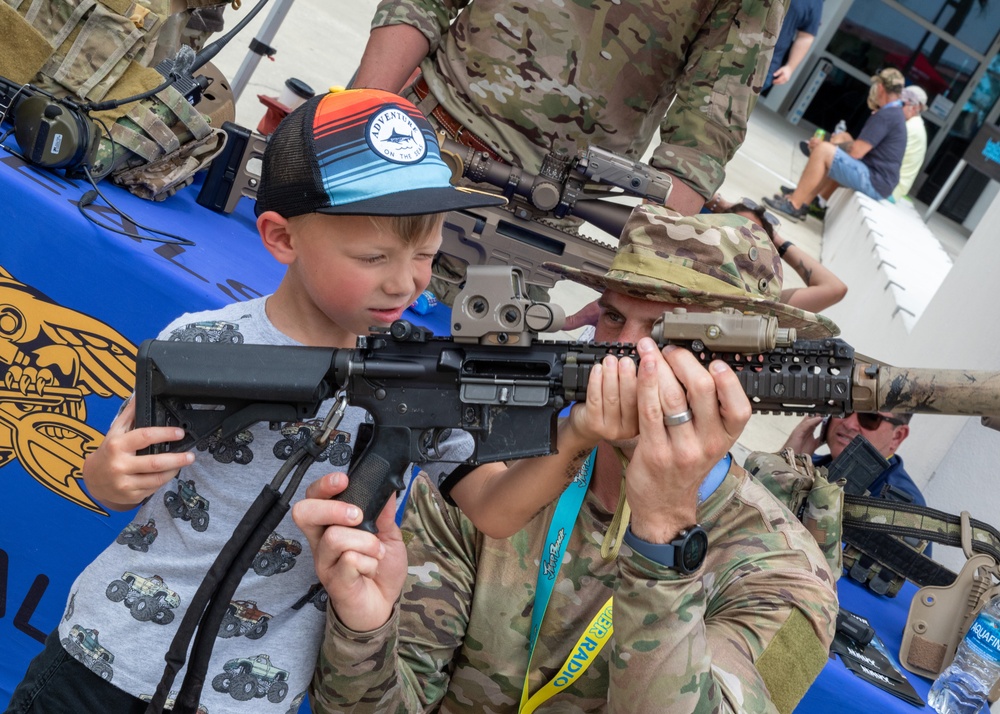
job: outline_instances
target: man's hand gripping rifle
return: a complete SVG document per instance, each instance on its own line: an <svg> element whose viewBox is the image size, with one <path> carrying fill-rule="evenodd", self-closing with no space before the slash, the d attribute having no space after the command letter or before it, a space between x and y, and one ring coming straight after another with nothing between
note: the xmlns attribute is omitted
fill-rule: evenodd
<svg viewBox="0 0 1000 714"><path fill-rule="evenodd" d="M471 463L483 463L550 454L555 450L557 417L564 407L585 397L590 368L608 354L635 357L633 345L535 340L538 332L560 328L562 309L526 299L522 274L507 266L471 268L466 287L457 297L452 315L453 337L438 337L402 319L359 340L355 349L264 346L148 341L140 346L137 368L137 426L181 426L188 434L182 441L154 446L153 450L184 450L220 429L222 439L258 421L300 421L314 416L323 401L344 390L349 404L366 409L373 418L370 441L349 465L349 487L339 498L359 506L365 514L361 527L374 533L374 521L392 493L402 489L404 472L409 463L435 459L435 447L448 429L465 429L476 443ZM900 369L866 360L841 339L797 340L793 330L779 328L774 317L744 315L733 310L693 314L679 308L662 314L651 335L660 345L675 344L691 350L703 364L721 358L735 369L755 411L766 413L846 415L854 410L979 415L1000 413L1000 373L953 370Z"/></svg>

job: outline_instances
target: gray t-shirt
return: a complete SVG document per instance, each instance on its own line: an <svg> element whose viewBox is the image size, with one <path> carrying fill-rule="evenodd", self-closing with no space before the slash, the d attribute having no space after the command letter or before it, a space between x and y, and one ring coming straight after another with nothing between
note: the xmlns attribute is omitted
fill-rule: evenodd
<svg viewBox="0 0 1000 714"><path fill-rule="evenodd" d="M190 601L209 568L245 512L294 449L320 423L334 403L328 399L313 420L299 423L259 423L222 442L211 437L196 445L196 462L159 490L138 511L133 521L75 581L59 628L59 636L67 652L113 684L137 697L152 696L163 673L165 654ZM211 712L239 711L285 714L293 700L308 689L323 634L327 599L315 573L308 542L288 513L258 553L231 601L230 608L216 639L200 703ZM270 323L265 314L265 297L215 310L181 316L160 333L159 339L242 342L256 344L297 345ZM302 498L307 484L330 471L347 471L359 425L369 417L363 409L349 406L324 459L310 467L292 503ZM440 460L422 467L436 480L470 456L473 448L470 435L457 431L441 444ZM186 669L180 670L173 691L180 689Z"/></svg>

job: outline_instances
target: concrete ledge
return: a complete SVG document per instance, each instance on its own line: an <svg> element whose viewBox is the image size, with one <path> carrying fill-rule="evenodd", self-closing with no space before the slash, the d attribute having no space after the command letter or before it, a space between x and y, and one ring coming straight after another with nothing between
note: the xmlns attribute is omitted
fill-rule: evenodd
<svg viewBox="0 0 1000 714"><path fill-rule="evenodd" d="M847 297L825 313L839 324L845 338L861 352L866 353L874 347L904 342L952 267L950 257L910 203L878 202L856 192L839 189L830 200L825 220L821 261L849 286Z"/></svg>

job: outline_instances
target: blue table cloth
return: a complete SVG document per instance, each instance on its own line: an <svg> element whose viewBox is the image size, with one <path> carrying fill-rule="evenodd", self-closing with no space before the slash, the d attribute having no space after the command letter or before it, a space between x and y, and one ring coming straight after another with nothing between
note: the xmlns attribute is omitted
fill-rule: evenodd
<svg viewBox="0 0 1000 714"><path fill-rule="evenodd" d="M98 200L84 210L133 234L125 237L92 225L80 212L76 203L92 187L85 181L69 181L60 173L34 168L0 148L0 474L5 502L0 530L0 709L5 708L12 690L65 609L67 594L75 577L130 521L131 513L106 513L82 490L81 468L84 451L96 445L134 384L134 348L184 312L207 309L273 292L284 270L267 252L257 235L251 202L243 198L232 215L217 214L196 204L197 184L160 203L145 202L104 181L100 189L133 220L193 240L193 247L141 240L146 234Z"/></svg>

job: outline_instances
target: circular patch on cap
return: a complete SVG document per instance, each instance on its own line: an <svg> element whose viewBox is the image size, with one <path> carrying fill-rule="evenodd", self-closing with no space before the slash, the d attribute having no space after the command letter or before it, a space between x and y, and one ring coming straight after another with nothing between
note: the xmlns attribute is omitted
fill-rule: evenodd
<svg viewBox="0 0 1000 714"><path fill-rule="evenodd" d="M370 148L380 156L389 161L402 164L412 164L421 161L428 151L425 138L416 122L401 108L390 106L379 111L369 119L366 129L366 139Z"/></svg>

